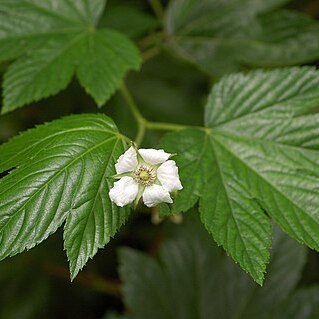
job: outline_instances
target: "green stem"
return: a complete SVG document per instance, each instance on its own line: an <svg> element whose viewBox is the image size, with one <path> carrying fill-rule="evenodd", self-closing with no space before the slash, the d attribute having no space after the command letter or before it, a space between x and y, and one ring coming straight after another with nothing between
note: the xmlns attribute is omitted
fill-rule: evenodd
<svg viewBox="0 0 319 319"><path fill-rule="evenodd" d="M138 108L133 98L125 84L123 83L120 90L135 119L137 123L138 129L137 134L135 138L135 142L138 148L141 145L147 129L152 130L175 131L177 131L189 128L194 128L202 130L208 133L212 129L200 126L195 126L172 123L160 122L155 122L149 121L143 117Z"/></svg>
<svg viewBox="0 0 319 319"><path fill-rule="evenodd" d="M124 83L123 83L121 87L121 91L122 95L130 109L136 121L138 126L138 130L137 134L135 138L135 143L136 143L138 147L141 143L144 137L146 129L146 120L142 115L139 110L132 96Z"/></svg>
<svg viewBox="0 0 319 319"><path fill-rule="evenodd" d="M121 87L121 92L129 107L134 117L138 123L143 123L144 125L145 120L141 113L140 112L135 102L126 85L123 83Z"/></svg>
<svg viewBox="0 0 319 319"><path fill-rule="evenodd" d="M164 9L160 0L149 0L151 6L154 12L158 19L162 22L164 17Z"/></svg>
<svg viewBox="0 0 319 319"><path fill-rule="evenodd" d="M209 128L201 126L188 125L172 123L160 122L154 122L146 121L146 128L152 130L174 131L178 131L186 129L191 129L189 128L201 130L207 132L205 133L210 133L212 130L212 128Z"/></svg>
<svg viewBox="0 0 319 319"><path fill-rule="evenodd" d="M144 62L158 55L159 53L160 55L161 49L158 47L154 47L152 48L151 48L147 50L142 53L142 57Z"/></svg>
<svg viewBox="0 0 319 319"><path fill-rule="evenodd" d="M143 126L139 126L137 135L136 135L135 139L135 143L138 148L141 144L144 138L146 129L144 124Z"/></svg>
<svg viewBox="0 0 319 319"><path fill-rule="evenodd" d="M158 122L146 122L146 126L148 129L155 130L174 131L182 130L190 127L186 125L172 123Z"/></svg>
<svg viewBox="0 0 319 319"><path fill-rule="evenodd" d="M139 46L141 50L146 49L153 46L158 45L164 41L167 36L166 35L163 31L157 31L159 32L154 32L150 34L138 41L138 46Z"/></svg>

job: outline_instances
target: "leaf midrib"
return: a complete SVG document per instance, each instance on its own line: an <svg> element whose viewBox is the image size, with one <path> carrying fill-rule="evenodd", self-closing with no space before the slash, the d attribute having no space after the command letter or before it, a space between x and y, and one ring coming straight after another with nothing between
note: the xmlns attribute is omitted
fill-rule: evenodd
<svg viewBox="0 0 319 319"><path fill-rule="evenodd" d="M85 219L86 219L84 228L82 232L81 233L81 237L80 242L79 249L77 249L76 248L77 252L81 250L80 248L81 248L83 240L84 234L86 232L87 224L88 226L88 221L95 208L96 202L102 186L102 182L105 178L106 172L110 162L114 153L114 151L120 140L118 138L114 145L111 153L108 160L105 165L104 172L102 175L102 178L100 179L99 186L97 191L93 202L89 212L86 216ZM78 262L80 255L81 254L77 254L77 256L74 267L76 269L78 266ZM97 247L97 248L101 248L101 247L98 242ZM90 252L89 256L92 257L92 253ZM69 258L70 262L71 262L70 256Z"/></svg>
<svg viewBox="0 0 319 319"><path fill-rule="evenodd" d="M240 229L237 221L233 214L234 210L230 200L230 195L229 197L228 192L221 167L218 157L215 151L215 149L214 142L212 138L209 138L211 146L216 162L219 174L224 190L226 194L227 201L231 212L231 216L236 226L238 235L242 243L242 244L245 248L246 255L249 261L250 265L250 271L248 268L247 271L251 272L252 269L253 271L255 280L259 282L260 278L256 270L254 265L254 261L251 259L251 255L248 252L248 250L245 242L243 238L242 237ZM245 270L246 268L239 260L239 262ZM265 271L263 268L263 272Z"/></svg>
<svg viewBox="0 0 319 319"><path fill-rule="evenodd" d="M93 21L89 21L89 16L82 15L82 12L78 10L78 8L74 5L73 5L72 1L68 0L65 0L67 4L71 8L75 11L77 15L80 19L80 21L76 20L73 21L76 22L91 22ZM84 3L87 4L87 2Z"/></svg>

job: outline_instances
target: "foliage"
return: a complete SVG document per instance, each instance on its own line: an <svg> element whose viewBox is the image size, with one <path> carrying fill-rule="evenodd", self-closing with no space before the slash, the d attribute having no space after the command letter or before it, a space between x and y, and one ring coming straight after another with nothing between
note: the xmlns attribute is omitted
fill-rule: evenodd
<svg viewBox="0 0 319 319"><path fill-rule="evenodd" d="M125 221L129 213L128 209L120 209L109 200L108 193L113 181L107 178L115 174L114 165L116 160L124 150L124 143L113 122L104 115L91 115L72 116L43 125L24 133L1 146L0 154L0 171L13 169L8 175L1 179L0 186L0 232L1 238L0 255L1 259L18 253L31 248L45 239L66 221L64 229L64 245L70 264L71 278L74 278L87 261L94 256L98 249L105 245Z"/></svg>
<svg viewBox="0 0 319 319"><path fill-rule="evenodd" d="M149 210L140 204L135 211L149 213L155 221L195 210L206 230L193 218L186 217L185 225L171 227L164 234L158 260L130 249L122 249L120 255L120 273L124 283L126 318L212 318L305 318L315 319L319 314L317 285L302 288L297 285L306 257L306 247L299 246L296 241L319 252L319 114L319 72L314 66L319 57L319 23L311 0L306 5L287 0L180 0L162 1L70 0L0 0L0 73L2 77L2 115L0 119L0 140L7 140L0 147L0 260L33 248L56 232L63 239L72 280L100 248L104 247L129 219L131 207L119 208L109 198L109 190L113 186L114 164L133 141L139 147L162 148L173 154L179 168L183 189L173 194L174 203ZM126 242L135 242L137 236L141 239L136 247L156 249L155 230L135 213L129 224L121 234ZM21 302L21 309L27 309L20 317L37 316L37 294L47 296L48 284L40 279L22 291L35 302ZM26 284L24 269L18 267L17 288L13 288L13 294ZM10 317L10 297L4 299L0 316ZM213 240L254 279L255 283L213 244ZM8 286L7 268L0 275L1 285ZM138 235L131 231L142 224L146 227ZM114 275L115 260L108 254L110 264ZM115 312L106 318L124 318ZM282 231L294 239L287 239Z"/></svg>
<svg viewBox="0 0 319 319"><path fill-rule="evenodd" d="M120 272L124 285L123 291L125 303L129 310L128 314L125 318L141 318L145 319L170 318L182 319L195 318L243 318L247 319L254 318L289 318L300 319L309 318L319 307L318 286L306 287L295 290L305 261L306 250L276 228L272 255L267 277L263 288L257 286L226 257L222 253L214 244L199 222L197 216L187 216L183 224L168 227L164 240L161 244L157 259L129 248L120 249Z"/></svg>
<svg viewBox="0 0 319 319"><path fill-rule="evenodd" d="M3 91L4 98L2 112L5 113L29 103L57 93L68 85L74 73L85 90L95 99L98 106L103 105L117 89L126 71L130 69L138 69L140 64L140 58L135 46L123 35L110 29L95 29L104 8L105 0L82 0L76 1L54 0L47 1L31 0L0 0L0 43L1 47L0 62L6 60L17 59L8 69L4 76Z"/></svg>
<svg viewBox="0 0 319 319"><path fill-rule="evenodd" d="M232 0L228 1L220 0L205 0L201 1L187 0L173 0L169 5L165 22L165 28L168 35L167 40L168 47L181 57L197 65L203 70L212 75L221 75L225 73L236 71L245 66L281 66L302 63L319 58L319 40L317 36L319 29L319 23L300 13L288 10L274 10L278 7L290 1L288 0Z"/></svg>
<svg viewBox="0 0 319 319"><path fill-rule="evenodd" d="M192 129L170 134L162 141L162 146L169 151L179 154L176 158L179 167L184 190L178 194L172 210L175 213L188 211L200 197L201 219L218 244L223 245L226 250L257 282L261 283L269 256L268 249L271 243L272 231L267 213L289 234L317 251L319 247L317 208L319 204L319 197L315 190L318 183L318 149L319 119L318 114L311 114L319 105L319 73L311 68L278 70L265 72L258 71L245 75L241 74L226 76L212 90L205 111L205 122L207 129L203 131Z"/></svg>

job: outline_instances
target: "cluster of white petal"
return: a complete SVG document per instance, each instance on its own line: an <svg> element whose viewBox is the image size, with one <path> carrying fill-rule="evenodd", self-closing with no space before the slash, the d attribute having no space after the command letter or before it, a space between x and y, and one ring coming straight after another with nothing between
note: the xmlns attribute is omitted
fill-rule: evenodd
<svg viewBox="0 0 319 319"><path fill-rule="evenodd" d="M153 207L162 202L173 203L170 193L176 190L180 190L183 188L180 181L177 167L175 161L169 159L171 155L163 150L147 149L141 149L137 150L133 147L130 147L124 154L120 156L115 165L116 173L120 178L109 192L110 199L118 206L122 207L142 198L145 205L149 207ZM151 183L147 186L147 180L140 181L136 173L141 168L147 167L148 170L156 175L155 181L153 183L154 176L150 179Z"/></svg>

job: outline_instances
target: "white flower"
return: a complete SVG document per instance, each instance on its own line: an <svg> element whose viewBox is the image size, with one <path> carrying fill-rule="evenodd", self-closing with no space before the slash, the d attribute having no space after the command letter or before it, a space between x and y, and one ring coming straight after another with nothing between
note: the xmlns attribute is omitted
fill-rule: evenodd
<svg viewBox="0 0 319 319"><path fill-rule="evenodd" d="M173 203L170 193L176 190L180 190L183 188L180 181L177 167L175 161L169 159L171 155L163 150L147 149L141 149L137 150L131 146L125 153L120 156L115 165L117 175L114 177L119 179L109 192L110 199L118 206L124 206L134 202L137 203L142 196L145 206L152 207L162 202Z"/></svg>

